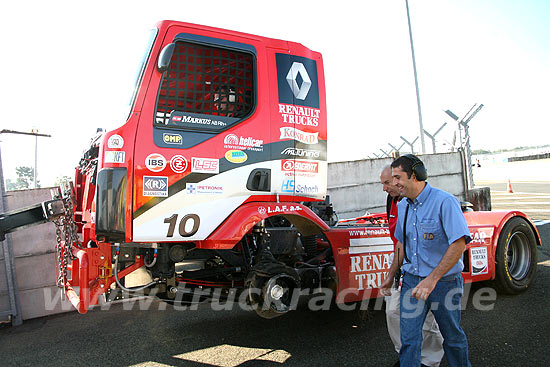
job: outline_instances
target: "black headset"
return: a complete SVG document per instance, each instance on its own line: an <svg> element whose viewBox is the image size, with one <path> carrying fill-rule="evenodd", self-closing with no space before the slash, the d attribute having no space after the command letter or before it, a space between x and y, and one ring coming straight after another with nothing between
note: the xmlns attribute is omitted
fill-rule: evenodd
<svg viewBox="0 0 550 367"><path fill-rule="evenodd" d="M412 171L418 181L426 181L428 177L428 174L426 169L423 163L419 158L414 155L410 154L406 154L406 155L401 156L409 160L412 164Z"/></svg>

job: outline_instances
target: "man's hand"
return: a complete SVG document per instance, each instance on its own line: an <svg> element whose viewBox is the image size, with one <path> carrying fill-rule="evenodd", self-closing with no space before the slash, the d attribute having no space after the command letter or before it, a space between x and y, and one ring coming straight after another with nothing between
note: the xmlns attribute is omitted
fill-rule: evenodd
<svg viewBox="0 0 550 367"><path fill-rule="evenodd" d="M429 296L431 294L437 283L437 281L431 280L434 278L430 277L428 277L424 279L412 290L411 297L415 297L418 301L419 300L421 299L425 301Z"/></svg>
<svg viewBox="0 0 550 367"><path fill-rule="evenodd" d="M382 283L381 284L379 288L380 293L385 296L391 296L391 288L394 282L393 276L390 276L390 272L386 273L386 277Z"/></svg>

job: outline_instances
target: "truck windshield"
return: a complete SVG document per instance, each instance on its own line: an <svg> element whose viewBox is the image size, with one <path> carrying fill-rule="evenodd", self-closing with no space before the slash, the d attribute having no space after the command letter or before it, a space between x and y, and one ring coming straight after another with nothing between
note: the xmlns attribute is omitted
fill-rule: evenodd
<svg viewBox="0 0 550 367"><path fill-rule="evenodd" d="M138 68L136 71L133 91L131 97L129 101L127 118L129 118L133 104L134 104L137 93L138 87L142 79L146 64L150 54L156 37L158 33L158 29L156 28L150 30L148 37L147 43Z"/></svg>

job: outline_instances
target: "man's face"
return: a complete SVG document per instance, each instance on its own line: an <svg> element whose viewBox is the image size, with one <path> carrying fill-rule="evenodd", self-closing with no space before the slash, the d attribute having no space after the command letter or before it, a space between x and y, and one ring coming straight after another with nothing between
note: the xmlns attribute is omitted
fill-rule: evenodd
<svg viewBox="0 0 550 367"><path fill-rule="evenodd" d="M398 188L393 182L392 173L391 169L384 169L381 174L380 177L381 184L383 185L383 191L390 195L391 197L395 197L400 196L400 193Z"/></svg>
<svg viewBox="0 0 550 367"><path fill-rule="evenodd" d="M403 197L412 197L409 195L413 195L415 191L413 190L414 180L414 175L411 175L411 178L408 177L407 173L403 171L401 166L392 169L393 184L396 186L399 191L399 195Z"/></svg>

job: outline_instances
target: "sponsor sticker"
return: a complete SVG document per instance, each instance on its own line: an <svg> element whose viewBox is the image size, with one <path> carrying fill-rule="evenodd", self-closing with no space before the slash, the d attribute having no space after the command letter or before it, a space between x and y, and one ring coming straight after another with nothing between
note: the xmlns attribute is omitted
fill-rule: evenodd
<svg viewBox="0 0 550 367"><path fill-rule="evenodd" d="M202 173L208 173L219 174L219 159L202 158L192 157L191 172Z"/></svg>
<svg viewBox="0 0 550 367"><path fill-rule="evenodd" d="M279 53L276 56L277 77L279 102L283 104L290 104L310 107L317 109L319 108L319 91L317 69L317 65L315 60L299 56Z"/></svg>
<svg viewBox="0 0 550 367"><path fill-rule="evenodd" d="M319 192L319 189L317 185L297 184L295 186L295 193L300 194L315 194Z"/></svg>
<svg viewBox="0 0 550 367"><path fill-rule="evenodd" d="M245 150L259 151L263 151L263 139L257 139L253 137L246 137L240 136L233 134L227 134L224 139L224 147L228 149Z"/></svg>
<svg viewBox="0 0 550 367"><path fill-rule="evenodd" d="M167 144L176 145L182 145L183 143L183 139L181 135L180 134L168 133L163 133L163 142Z"/></svg>
<svg viewBox="0 0 550 367"><path fill-rule="evenodd" d="M188 163L187 159L184 156L180 155L176 155L171 158L170 162L170 166L172 170L176 173L182 173L187 170Z"/></svg>
<svg viewBox="0 0 550 367"><path fill-rule="evenodd" d="M470 250L471 274L474 276L485 274L488 274L488 258L487 247L471 247Z"/></svg>
<svg viewBox="0 0 550 367"><path fill-rule="evenodd" d="M304 210L300 206L288 205L276 205L272 207L264 207L262 206L258 207L258 213L263 215L265 214L269 214L285 212L295 212Z"/></svg>
<svg viewBox="0 0 550 367"><path fill-rule="evenodd" d="M291 139L307 144L318 144L318 132L314 133L310 133L299 130L292 127L280 127L280 139L285 140Z"/></svg>
<svg viewBox="0 0 550 367"><path fill-rule="evenodd" d="M148 176L143 176L143 196L158 197L168 197L168 177Z"/></svg>
<svg viewBox="0 0 550 367"><path fill-rule="evenodd" d="M293 179L284 179L281 186L281 191L284 192L294 192L295 184L295 180Z"/></svg>
<svg viewBox="0 0 550 367"><path fill-rule="evenodd" d="M223 194L223 186L221 185L211 185L196 183L187 183L186 186L186 193L191 195L198 194Z"/></svg>
<svg viewBox="0 0 550 367"><path fill-rule="evenodd" d="M311 150L298 148L290 147L289 147L284 149L281 153L283 155L305 158L319 158L320 156L320 151L318 150Z"/></svg>
<svg viewBox="0 0 550 367"><path fill-rule="evenodd" d="M153 153L149 155L148 155L145 160L145 164L148 169L153 172L159 172L163 170L166 166L167 163L165 157L158 153Z"/></svg>
<svg viewBox="0 0 550 367"><path fill-rule="evenodd" d="M123 151L105 151L104 160L105 163L112 163L121 164L125 163L125 152Z"/></svg>
<svg viewBox="0 0 550 367"><path fill-rule="evenodd" d="M289 160L281 160L281 167L282 171L290 171L310 173L318 173L319 162L310 161Z"/></svg>
<svg viewBox="0 0 550 367"><path fill-rule="evenodd" d="M118 149L123 148L124 144L124 140L120 135L116 134L114 135L112 135L108 140L108 144L107 142L108 148L114 149Z"/></svg>
<svg viewBox="0 0 550 367"><path fill-rule="evenodd" d="M229 162L236 163L242 163L246 161L247 159L247 154L244 152L240 150L231 150L226 152L225 157Z"/></svg>
<svg viewBox="0 0 550 367"><path fill-rule="evenodd" d="M283 104L279 104L279 113L281 117L283 123L287 123L300 125L317 127L319 123L319 118L321 110L307 107L291 105Z"/></svg>

